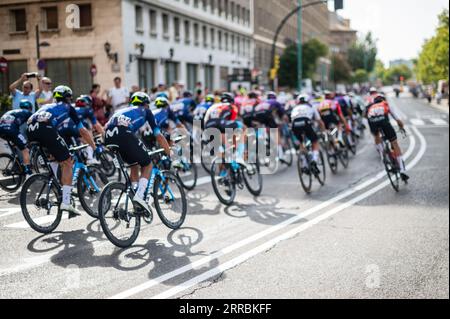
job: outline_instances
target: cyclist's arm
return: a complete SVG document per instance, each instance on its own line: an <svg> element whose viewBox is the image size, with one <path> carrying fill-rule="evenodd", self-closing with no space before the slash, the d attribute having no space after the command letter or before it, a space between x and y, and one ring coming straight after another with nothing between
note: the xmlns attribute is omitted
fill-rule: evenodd
<svg viewBox="0 0 450 319"><path fill-rule="evenodd" d="M343 114L341 107L339 103L336 103L336 107L337 113L339 117L342 124L344 124L346 130L349 131L349 126L347 121Z"/></svg>
<svg viewBox="0 0 450 319"><path fill-rule="evenodd" d="M83 126L82 122L79 118L77 113L74 107L70 106L69 109L69 117L75 124L83 140L87 143L95 150L96 146L91 133Z"/></svg>
<svg viewBox="0 0 450 319"><path fill-rule="evenodd" d="M170 147L167 141L163 135L161 134L161 130L159 126L157 124L154 116L150 109L146 109L146 120L148 124L149 124L158 143L161 147L163 147L167 155L170 156Z"/></svg>

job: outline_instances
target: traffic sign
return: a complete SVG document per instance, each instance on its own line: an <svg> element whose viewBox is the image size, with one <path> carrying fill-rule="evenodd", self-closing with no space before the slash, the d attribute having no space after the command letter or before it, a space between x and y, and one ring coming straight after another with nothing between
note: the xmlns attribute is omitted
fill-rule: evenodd
<svg viewBox="0 0 450 319"><path fill-rule="evenodd" d="M39 59L37 63L37 66L38 70L45 70L46 68L46 61L42 59Z"/></svg>
<svg viewBox="0 0 450 319"><path fill-rule="evenodd" d="M6 73L8 70L8 62L6 58L2 57L0 57L0 72L2 73Z"/></svg>

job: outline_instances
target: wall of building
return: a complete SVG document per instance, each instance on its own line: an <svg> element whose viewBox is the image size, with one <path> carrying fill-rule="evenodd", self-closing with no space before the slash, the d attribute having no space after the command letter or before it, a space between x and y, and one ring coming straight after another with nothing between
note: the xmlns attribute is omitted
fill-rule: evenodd
<svg viewBox="0 0 450 319"><path fill-rule="evenodd" d="M251 19L247 21L228 18L224 14L220 15L217 0L213 11L208 0L206 10L203 9L201 1L199 1L200 6L195 8L192 0L183 1L167 0L152 0L140 1L126 0L122 2L123 20L122 30L127 36L122 39L127 58L125 76L127 85L139 84L139 63L136 59L130 63L128 57L140 53L136 48L136 44L144 44L145 50L140 58L154 61L155 73L153 86L167 82L165 68L167 62L179 62L179 75L177 80L187 84L187 64L193 64L197 65L197 80L205 84L205 69L207 65L214 66L214 81L212 89L221 88L221 68L226 68L230 74L236 69L251 69L253 65L253 42L252 38L253 26ZM136 6L142 7L143 15L142 30L136 30ZM240 53L238 53L236 44L233 53L231 49L231 34L240 39ZM156 30L151 31L150 10L154 10L156 14ZM169 17L169 29L166 35L163 31L163 13ZM179 38L175 39L175 18L179 19L180 27ZM185 21L189 21L190 33L190 39L186 42L185 31ZM199 40L197 44L194 38L194 23L199 25ZM251 10L251 1L235 1L245 8ZM207 27L207 45L203 43L203 26ZM228 34L229 50L225 50L225 34ZM211 42L211 28L214 33L214 43ZM222 32L222 43L219 45L219 32ZM173 58L170 57L170 49L173 49Z"/></svg>
<svg viewBox="0 0 450 319"><path fill-rule="evenodd" d="M90 3L92 10L92 27L78 30L66 28L66 22L67 16L66 7L74 1L27 1L26 5L19 1L3 1L0 5L0 20L3 26L2 30L10 30L9 25L11 21L10 9L25 8L27 20L27 32L17 34L6 31L0 33L0 54L11 61L20 60L27 60L28 71L37 71L36 37L35 26L40 24L40 42L48 42L51 46L41 48L41 59L47 60L54 59L89 58L97 66L98 74L92 81L102 84L103 88L112 86L112 79L116 76L124 76L124 68L114 71L112 69L113 62L107 56L104 49L104 44L109 41L113 52L117 52L119 57L119 65L124 58L121 24L121 9L120 0L99 0L91 1L81 0L76 4ZM58 10L58 30L50 31L43 30L42 21L42 7L57 6ZM12 49L20 49L20 54L7 55L3 54L4 50ZM53 83L57 85L63 83Z"/></svg>

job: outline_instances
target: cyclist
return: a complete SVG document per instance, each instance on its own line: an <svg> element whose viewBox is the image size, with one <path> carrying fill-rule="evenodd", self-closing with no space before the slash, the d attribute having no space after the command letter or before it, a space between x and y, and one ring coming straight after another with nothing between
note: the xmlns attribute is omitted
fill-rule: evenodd
<svg viewBox="0 0 450 319"><path fill-rule="evenodd" d="M147 123L149 124L155 137L157 142L165 149L167 156L170 156L170 147L165 137L161 134L161 130L157 125L153 114L149 107L151 102L149 96L143 92L135 92L131 98L131 104L129 107L119 111L114 114L106 125L105 136L105 141L106 145L117 145L121 156L126 163L131 164L139 164L131 167L130 177L134 187L138 186L136 195L133 199L133 203L151 213L150 206L144 200L145 193L149 180L152 169L152 162L144 143L135 134ZM139 166L141 169L139 178Z"/></svg>
<svg viewBox="0 0 450 319"><path fill-rule="evenodd" d="M406 169L401 149L398 142L397 135L389 119L390 114L398 124L401 130L404 131L404 124L397 113L395 111L388 103L385 97L380 95L374 98L373 103L369 104L366 109L366 116L368 119L371 132L374 137L376 147L382 158L383 157L384 149L383 149L381 132L383 133L386 139L390 141L393 147L400 170L402 180L406 182L410 179L406 173Z"/></svg>
<svg viewBox="0 0 450 319"><path fill-rule="evenodd" d="M214 104L215 104L215 96L210 94L206 96L203 102L196 106L195 111L194 109L193 114L194 120L201 121L202 125L202 129L204 126L204 118L209 108Z"/></svg>
<svg viewBox="0 0 450 319"><path fill-rule="evenodd" d="M338 91L335 98L336 102L340 105L342 112L343 115L347 121L349 127L352 133L354 131L353 124L353 106L350 99L349 98L343 91ZM354 143L353 139L352 134L348 135L350 143L350 145Z"/></svg>
<svg viewBox="0 0 450 319"><path fill-rule="evenodd" d="M47 149L52 157L61 165L62 173L61 181L62 185L62 202L60 210L69 212L70 215L80 215L70 203L72 187L72 174L73 162L70 155L69 149L63 138L59 135L57 127L69 117L75 124L81 137L95 150L96 154L100 154L103 150L102 146L96 147L92 136L84 126L79 118L75 109L70 103L73 95L72 90L66 86L57 86L52 93L56 103L45 105L29 118L28 123L28 136L30 140L41 144L41 146ZM52 163L52 170L56 173L58 165L57 163Z"/></svg>
<svg viewBox="0 0 450 319"><path fill-rule="evenodd" d="M250 92L247 97L247 98L243 100L241 106L240 111L240 115L246 127L252 127L253 125L255 107L261 103L261 101L256 92Z"/></svg>
<svg viewBox="0 0 450 319"><path fill-rule="evenodd" d="M180 99L174 102L170 107L172 111L175 115L183 124L187 124L191 126L192 126L193 122L193 118L192 113L193 111L196 107L197 106L194 99L193 98L192 92L186 90L183 94L183 98Z"/></svg>
<svg viewBox="0 0 450 319"><path fill-rule="evenodd" d="M313 155L312 162L313 168L318 175L320 171L317 165L319 160L320 148L318 135L316 133L313 126L314 122L318 123L322 131L326 131L325 125L320 116L316 108L309 103L309 97L306 95L300 95L297 99L297 106L294 107L291 114L292 130L296 137L301 143L301 147L304 148L304 136L310 140L312 144ZM306 167L306 163L303 163L303 167Z"/></svg>
<svg viewBox="0 0 450 319"><path fill-rule="evenodd" d="M32 114L33 104L27 100L21 100L19 104L19 109L9 111L3 115L0 119L0 138L10 142L14 145L21 151L25 170L25 174L31 175L30 155L27 146L27 140L25 136L21 133L21 126L26 123Z"/></svg>
<svg viewBox="0 0 450 319"><path fill-rule="evenodd" d="M333 126L337 126L339 134L338 139L344 146L342 138L342 127L343 125L348 134L351 131L346 119L341 109L340 104L336 101L333 93L329 91L324 91L324 100L318 104L317 108L320 115L324 123L327 130L330 130Z"/></svg>

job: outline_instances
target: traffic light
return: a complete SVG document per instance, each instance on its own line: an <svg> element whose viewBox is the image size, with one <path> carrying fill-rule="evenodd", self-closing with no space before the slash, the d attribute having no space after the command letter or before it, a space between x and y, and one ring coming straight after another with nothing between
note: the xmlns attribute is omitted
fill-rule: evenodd
<svg viewBox="0 0 450 319"><path fill-rule="evenodd" d="M334 0L335 10L336 11L344 8L344 1L342 0Z"/></svg>
<svg viewBox="0 0 450 319"><path fill-rule="evenodd" d="M274 62L274 69L279 70L280 66L280 57L279 55L275 55Z"/></svg>
<svg viewBox="0 0 450 319"><path fill-rule="evenodd" d="M271 80L275 80L275 79L277 76L277 69L274 68L270 70L270 78Z"/></svg>

